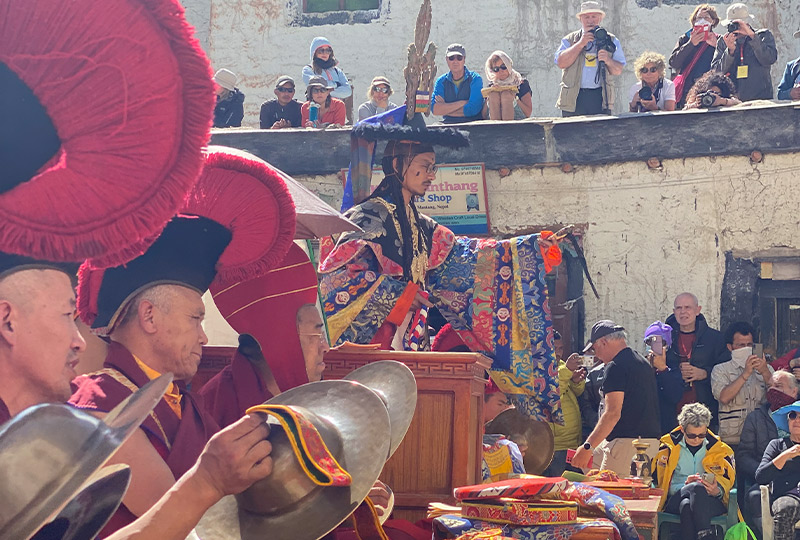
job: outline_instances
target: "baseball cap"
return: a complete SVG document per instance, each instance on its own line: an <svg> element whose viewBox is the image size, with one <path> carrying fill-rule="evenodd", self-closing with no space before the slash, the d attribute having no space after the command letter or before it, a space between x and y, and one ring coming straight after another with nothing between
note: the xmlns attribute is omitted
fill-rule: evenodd
<svg viewBox="0 0 800 540"><path fill-rule="evenodd" d="M295 86L295 82L293 78L287 75L283 75L278 78L278 79L276 83L276 88L280 87L286 83L289 82L294 86Z"/></svg>
<svg viewBox="0 0 800 540"><path fill-rule="evenodd" d="M456 43L449 45L446 50L446 57L450 58L449 57L454 54L459 54L463 56L467 56L466 55L465 49L463 45Z"/></svg>
<svg viewBox="0 0 800 540"><path fill-rule="evenodd" d="M591 331L590 340L584 348L582 352L588 352L597 340L616 332L625 330L624 328L610 320L601 320L596 322Z"/></svg>

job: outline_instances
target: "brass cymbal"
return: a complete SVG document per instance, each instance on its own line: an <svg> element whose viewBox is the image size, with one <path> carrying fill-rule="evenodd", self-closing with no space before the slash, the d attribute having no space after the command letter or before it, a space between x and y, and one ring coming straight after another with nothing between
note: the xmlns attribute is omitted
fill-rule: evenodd
<svg viewBox="0 0 800 540"><path fill-rule="evenodd" d="M0 498L0 538L28 538L57 515L80 490L84 484L114 453L139 426L160 400L172 381L172 375L168 374L153 380L131 395L101 419L75 408L60 404L43 404L28 408L0 427Z"/></svg>
<svg viewBox="0 0 800 540"><path fill-rule="evenodd" d="M391 425L391 441L389 458L396 451L403 439L412 421L417 401L417 389L415 377L409 368L405 364L395 361L377 361L365 365L353 371L342 379L361 383L377 393L384 403L388 411Z"/></svg>
<svg viewBox="0 0 800 540"><path fill-rule="evenodd" d="M512 407L504 411L485 425L485 434L501 434L518 445L523 456L524 467L527 473L539 475L545 470L552 460L554 453L554 437L550 426L544 422L530 419Z"/></svg>

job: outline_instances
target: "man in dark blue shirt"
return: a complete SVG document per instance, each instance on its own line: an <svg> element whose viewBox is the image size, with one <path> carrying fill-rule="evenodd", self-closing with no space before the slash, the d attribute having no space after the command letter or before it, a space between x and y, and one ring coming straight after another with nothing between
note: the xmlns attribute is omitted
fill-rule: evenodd
<svg viewBox="0 0 800 540"><path fill-rule="evenodd" d="M274 92L277 99L270 100L262 104L260 114L260 129L277 129L293 127L301 127L301 104L294 100L295 90L295 83L291 76L284 75L278 78Z"/></svg>
<svg viewBox="0 0 800 540"><path fill-rule="evenodd" d="M460 44L450 44L446 51L446 56L449 72L437 78L434 88L432 99L432 113L443 118L443 124L458 124L483 119L482 114L484 100L481 93L483 82L481 77L477 72L471 71L465 67L466 49Z"/></svg>

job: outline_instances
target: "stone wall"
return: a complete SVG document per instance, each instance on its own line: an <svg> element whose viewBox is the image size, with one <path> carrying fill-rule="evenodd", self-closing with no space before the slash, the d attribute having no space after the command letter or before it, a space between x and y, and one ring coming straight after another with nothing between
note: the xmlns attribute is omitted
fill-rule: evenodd
<svg viewBox="0 0 800 540"><path fill-rule="evenodd" d="M400 91L393 97L402 102L400 83L406 60L406 47L412 40L420 0L382 0L376 19L366 23L344 24L346 17L328 17L330 24L303 26L296 21L301 0L183 0L189 20L196 26L198 35L216 70L225 66L240 76L239 88L246 94L244 125L257 126L260 103L273 97L274 83L281 74L287 73L298 79L303 66L309 63L309 45L314 36L323 35L330 39L343 69L354 80L356 105L364 101L366 89L373 76L380 74L388 76ZM437 58L440 74L446 69L442 49L452 42L463 42L468 52L467 66L482 73L486 57L495 49L503 49L511 55L517 69L529 78L533 91L533 116L554 116L558 111L554 108L561 72L554 64L553 56L562 36L580 26L574 15L579 2L572 0L500 0L488 2L453 0L434 0L431 39L441 48ZM655 50L668 57L680 34L688 29L687 18L696 2L688 0L605 0L608 14L604 25L619 37L629 62L623 75L615 79L617 113L625 109L628 88L634 83L633 60L645 50ZM800 27L800 0L753 0L749 4L760 25L770 28L775 35L780 58L772 71L774 86L778 83L786 62L798 55L798 42L791 34ZM726 3L715 4L724 19ZM304 86L300 80L297 96L301 99Z"/></svg>

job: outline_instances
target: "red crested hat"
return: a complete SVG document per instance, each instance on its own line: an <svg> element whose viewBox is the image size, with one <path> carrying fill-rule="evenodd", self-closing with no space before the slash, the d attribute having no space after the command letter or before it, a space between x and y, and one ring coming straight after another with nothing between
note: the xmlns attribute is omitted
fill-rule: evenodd
<svg viewBox="0 0 800 540"><path fill-rule="evenodd" d="M283 179L267 164L254 156L220 147L213 147L209 152L199 181L188 197L181 213L170 221L162 233L144 254L124 265L105 269L98 268L93 260L86 261L79 272L78 305L81 318L97 332L103 334L110 333L131 298L145 289L158 284L179 284L196 290L201 294L213 284L221 290L241 281L263 275L282 261L291 245L295 230L295 214L294 205Z"/></svg>
<svg viewBox="0 0 800 540"><path fill-rule="evenodd" d="M437 352L446 352L453 351L457 349L465 351L469 351L469 348L449 322L442 327L436 335L431 346L431 350Z"/></svg>
<svg viewBox="0 0 800 540"><path fill-rule="evenodd" d="M126 260L117 252L121 246L155 236L178 210L196 181L203 161L202 149L208 140L214 104L210 67L178 0L75 0L67 2L0 0L0 176L0 251L49 261L78 262L90 257L104 256L106 261L118 265Z"/></svg>
<svg viewBox="0 0 800 540"><path fill-rule="evenodd" d="M304 304L314 304L317 300L317 277L314 267L305 251L296 244L292 244L287 255L280 265L263 276L226 287L211 286L210 291L217 307L225 319L238 334L251 334L261 345L266 361L281 391L285 391L308 382L305 364L296 325L296 313Z"/></svg>

